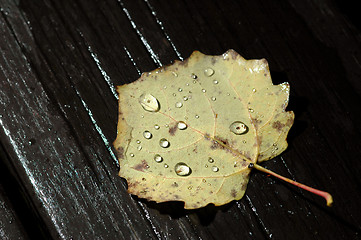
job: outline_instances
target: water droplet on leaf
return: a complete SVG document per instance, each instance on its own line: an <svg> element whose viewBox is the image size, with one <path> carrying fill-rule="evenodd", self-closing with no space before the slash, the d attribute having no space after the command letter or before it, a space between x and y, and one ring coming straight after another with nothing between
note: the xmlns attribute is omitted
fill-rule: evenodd
<svg viewBox="0 0 361 240"><path fill-rule="evenodd" d="M219 83L218 80L214 80L213 82L214 84L218 84Z"/></svg>
<svg viewBox="0 0 361 240"><path fill-rule="evenodd" d="M149 94L142 94L139 98L139 102L143 108L145 110L151 112L155 112L159 111L160 107L160 105L158 101L153 95Z"/></svg>
<svg viewBox="0 0 361 240"><path fill-rule="evenodd" d="M159 141L160 146L164 148L168 148L170 145L170 143L167 139L163 138Z"/></svg>
<svg viewBox="0 0 361 240"><path fill-rule="evenodd" d="M130 153L130 157L134 157L135 155L132 153Z"/></svg>
<svg viewBox="0 0 361 240"><path fill-rule="evenodd" d="M214 74L214 70L210 68L208 68L204 70L204 72L205 76L209 77L213 75Z"/></svg>
<svg viewBox="0 0 361 240"><path fill-rule="evenodd" d="M181 92L184 90L181 88L179 88L178 91Z"/></svg>
<svg viewBox="0 0 361 240"><path fill-rule="evenodd" d="M232 123L229 127L230 131L237 135L239 135L244 134L248 132L248 128L243 122L239 121L236 121Z"/></svg>
<svg viewBox="0 0 361 240"><path fill-rule="evenodd" d="M214 159L210 157L209 156L208 162L213 163L214 161Z"/></svg>
<svg viewBox="0 0 361 240"><path fill-rule="evenodd" d="M176 102L175 107L180 108L184 105L180 102Z"/></svg>
<svg viewBox="0 0 361 240"><path fill-rule="evenodd" d="M159 128L161 127L157 124L153 126L155 127L154 128L157 130L161 129Z"/></svg>
<svg viewBox="0 0 361 240"><path fill-rule="evenodd" d="M143 137L147 139L151 139L152 137L152 133L151 133L148 131L144 131L143 133ZM156 125L157 126L159 127L160 126ZM156 127L154 128L158 129Z"/></svg>
<svg viewBox="0 0 361 240"><path fill-rule="evenodd" d="M202 92L205 93L206 91L206 89L202 89Z"/></svg>
<svg viewBox="0 0 361 240"><path fill-rule="evenodd" d="M154 160L159 163L163 161L163 157L158 154L157 153L154 157Z"/></svg>
<svg viewBox="0 0 361 240"><path fill-rule="evenodd" d="M187 127L186 123L182 122L184 121L179 121L181 122L178 122L177 126L179 130L185 130Z"/></svg>
<svg viewBox="0 0 361 240"><path fill-rule="evenodd" d="M198 119L199 117L199 115L195 115L195 118Z"/></svg>
<svg viewBox="0 0 361 240"><path fill-rule="evenodd" d="M192 72L191 76L193 79L197 79L197 75L193 73Z"/></svg>
<svg viewBox="0 0 361 240"><path fill-rule="evenodd" d="M212 169L213 172L218 172L219 170L220 169L216 166L213 166Z"/></svg>
<svg viewBox="0 0 361 240"><path fill-rule="evenodd" d="M211 99L212 101L216 101L216 97L212 97Z"/></svg>
<svg viewBox="0 0 361 240"><path fill-rule="evenodd" d="M142 146L138 146L137 149L138 151L142 150Z"/></svg>
<svg viewBox="0 0 361 240"><path fill-rule="evenodd" d="M187 176L191 174L191 168L184 163L182 162L175 164L175 171L178 176Z"/></svg>

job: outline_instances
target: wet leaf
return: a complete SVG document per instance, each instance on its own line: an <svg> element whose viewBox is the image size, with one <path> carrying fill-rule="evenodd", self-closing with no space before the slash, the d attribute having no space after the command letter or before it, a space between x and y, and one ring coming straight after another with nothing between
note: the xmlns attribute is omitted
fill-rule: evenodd
<svg viewBox="0 0 361 240"><path fill-rule="evenodd" d="M173 64L144 74L135 82L118 87L119 99L119 111L118 134L114 146L117 152L120 165L119 175L127 180L129 193L157 202L172 201L184 201L187 209L200 208L210 203L222 205L231 201L241 199L245 192L251 169L247 166L270 159L278 155L287 148L286 136L293 123L294 113L285 110L288 103L289 87L288 83L273 86L266 59L246 60L234 51L230 50L219 56L208 56L196 51L184 62L177 61Z"/></svg>

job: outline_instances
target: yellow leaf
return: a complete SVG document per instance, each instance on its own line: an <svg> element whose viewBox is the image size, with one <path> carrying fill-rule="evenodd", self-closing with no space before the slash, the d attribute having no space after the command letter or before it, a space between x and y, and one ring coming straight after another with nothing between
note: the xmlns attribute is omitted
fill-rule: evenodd
<svg viewBox="0 0 361 240"><path fill-rule="evenodd" d="M211 203L217 206L242 198L245 192L250 172L249 164L268 160L278 155L287 148L286 136L293 123L294 113L284 111L288 103L289 91L288 83L273 86L266 60L246 60L232 49L219 56L208 56L196 51L184 62L177 61L173 64L144 74L135 82L118 87L119 99L119 111L118 134L114 144L119 159L120 167L119 175L127 180L129 193L157 202L174 201L184 201L187 209L199 208Z"/></svg>

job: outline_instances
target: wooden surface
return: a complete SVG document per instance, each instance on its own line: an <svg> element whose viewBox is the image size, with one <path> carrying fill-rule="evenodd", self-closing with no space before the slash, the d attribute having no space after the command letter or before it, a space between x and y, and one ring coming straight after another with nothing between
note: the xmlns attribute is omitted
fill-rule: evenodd
<svg viewBox="0 0 361 240"><path fill-rule="evenodd" d="M361 239L361 181L359 175L361 171L361 52L360 25L352 5L329 0L279 1L201 1L109 0L105 1L75 0L60 1L50 0L22 1L0 0L0 239ZM189 56L194 49L206 54L219 55L229 49L234 49L247 59L267 58L274 83L290 82L291 92L289 110L295 111L296 119L289 136L289 148L280 156L261 165L285 176L332 193L335 203L332 208L326 208L324 200L258 172L253 172L244 198L221 207L208 206L199 210L186 211L176 202L157 204L128 195L125 181L117 176L118 166L111 144L116 137L117 99L114 86L135 81L141 73Z"/></svg>

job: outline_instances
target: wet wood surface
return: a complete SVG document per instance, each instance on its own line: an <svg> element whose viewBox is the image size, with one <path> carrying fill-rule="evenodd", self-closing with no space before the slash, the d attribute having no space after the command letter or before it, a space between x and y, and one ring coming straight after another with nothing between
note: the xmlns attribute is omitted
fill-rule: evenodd
<svg viewBox="0 0 361 240"><path fill-rule="evenodd" d="M361 51L360 26L352 7L339 1L323 0L287 1L205 1L108 0L104 1L74 0L60 1L48 0L26 1L0 0L0 216L0 239L297 239L361 239L361 181L359 177L361 153ZM117 176L118 164L111 145L116 136L117 110L116 86L136 80L142 72L149 71L178 59L183 60L195 50L214 55L222 54L229 49L234 49L247 59L267 58L274 83L290 82L291 90L289 110L295 111L296 119L289 136L289 147L284 153L262 165L278 173L306 184L332 193L335 202L332 208L326 207L324 200L259 172L253 172L244 198L221 207L208 206L197 210L184 210L181 203L174 202L158 204L128 195L126 182Z"/></svg>

